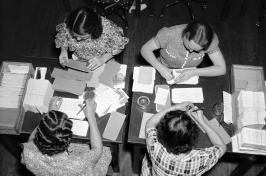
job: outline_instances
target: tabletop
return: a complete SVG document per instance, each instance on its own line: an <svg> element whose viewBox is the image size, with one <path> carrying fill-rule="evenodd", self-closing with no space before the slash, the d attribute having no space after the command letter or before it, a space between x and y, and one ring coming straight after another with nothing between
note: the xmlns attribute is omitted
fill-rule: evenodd
<svg viewBox="0 0 266 176"><path fill-rule="evenodd" d="M204 107L204 114L208 120L215 118L220 118L216 116L212 110L213 107L216 103L223 102L223 91L230 92L230 82L229 73L222 76L212 77L199 77L199 83L196 85L192 85L178 84L170 86L170 89L177 88L184 88L201 87L203 91L203 95L204 99L203 103L199 103L193 104L199 107ZM144 112L156 114L154 99L155 101L155 94L150 94L139 92L133 92L130 118L128 136L128 142L132 144L145 146L145 139L139 138L139 133L141 125L142 117ZM200 134L198 142L196 145L197 148L203 148L212 146L212 145L207 135L200 130ZM145 109L141 109L137 103L137 99L141 96L147 96L150 100L150 105ZM165 79L161 77L157 71L156 74L155 85L163 85L167 84ZM230 136L232 136L234 132L234 128L232 124L228 125L226 123L222 123L223 128L225 129ZM227 146L227 152L233 151L232 150L231 142ZM170 103L173 104L173 102Z"/></svg>

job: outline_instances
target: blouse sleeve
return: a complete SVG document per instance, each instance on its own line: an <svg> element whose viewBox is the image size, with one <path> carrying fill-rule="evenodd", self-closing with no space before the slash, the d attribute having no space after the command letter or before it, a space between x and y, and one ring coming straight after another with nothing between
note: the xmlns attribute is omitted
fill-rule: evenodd
<svg viewBox="0 0 266 176"><path fill-rule="evenodd" d="M146 135L146 142L147 148L149 153L152 153L154 150L154 144L157 143L158 139L157 141L157 129L155 128L149 128L148 130L147 128Z"/></svg>
<svg viewBox="0 0 266 176"><path fill-rule="evenodd" d="M69 40L72 38L70 34L68 29L67 28L65 23L62 23L56 26L56 31L58 32L56 36L55 35L55 40L56 48L59 48L63 46L64 47L68 47Z"/></svg>
<svg viewBox="0 0 266 176"><path fill-rule="evenodd" d="M215 33L211 44L207 50L206 53L210 54L214 53L219 50L220 50L218 44L219 46L219 40L216 34Z"/></svg>
<svg viewBox="0 0 266 176"><path fill-rule="evenodd" d="M165 48L167 44L169 36L168 33L169 33L169 29L167 27L163 27L165 28L160 29L157 34L154 38L155 42L156 43L158 47L163 48Z"/></svg>
<svg viewBox="0 0 266 176"><path fill-rule="evenodd" d="M107 47L106 45L107 52L109 52L113 55L117 55L115 54L119 51L117 50L123 50L125 46L129 41L129 39L125 37L124 38L123 29L120 27L119 27L111 21L106 19L103 20L106 21L105 30L104 34L107 41L106 43Z"/></svg>
<svg viewBox="0 0 266 176"><path fill-rule="evenodd" d="M206 148L200 151L202 152L198 153L200 154L198 155L203 157L199 157L205 160L201 162L203 165L200 169L201 169L201 173L203 173L210 169L211 168L218 162L219 158L221 158L221 157L223 153L222 148L218 146L211 146L213 147Z"/></svg>

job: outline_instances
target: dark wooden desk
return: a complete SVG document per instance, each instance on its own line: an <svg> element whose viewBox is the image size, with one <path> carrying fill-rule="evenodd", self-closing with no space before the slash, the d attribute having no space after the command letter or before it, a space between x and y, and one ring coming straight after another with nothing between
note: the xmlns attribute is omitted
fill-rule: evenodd
<svg viewBox="0 0 266 176"><path fill-rule="evenodd" d="M138 173L140 169L140 162L141 164L140 157L141 149L146 148L145 141L146 140L138 138L140 129L142 118L144 112L152 113L156 113L155 108L154 100L155 98L155 94L149 94L138 92L133 92L131 111L129 127L128 138L128 143L132 144L134 145L133 164L133 169L134 173ZM176 85L169 87L172 88L202 87L203 91L204 101L202 104L194 104L200 107L205 107L204 114L210 121L213 118L217 118L217 116L213 113L212 108L214 104L219 102L223 102L223 96L222 91L229 92L230 87L229 78L229 74L225 74L227 75L216 77L200 77L198 85ZM196 145L197 148L203 148L212 146L212 145L207 135L200 131L199 141ZM137 99L144 95L150 98L151 103L149 107L143 110L137 104ZM155 84L167 84L164 78L161 77L157 71L156 76ZM232 125L228 125L224 123L222 125L231 137L234 131ZM229 143L227 146L228 153L232 151L232 147Z"/></svg>
<svg viewBox="0 0 266 176"><path fill-rule="evenodd" d="M26 142L31 133L35 128L38 124L42 117L40 114L33 113L28 111L25 114L24 120L22 125L21 134L19 135L11 135L1 134L0 137L9 151L20 161L21 157L22 148L21 148L19 143ZM102 138L104 146L110 146L112 154L112 162L111 164L114 172L119 172L119 146L122 142L123 126L115 142L104 138ZM52 71L55 67L60 68L59 64L58 59L54 58L33 58L23 57L21 62L28 62L32 63L34 67L47 67ZM98 127L101 134L102 135L104 131L110 116L110 113L100 118L97 116ZM73 136L71 142L80 143L89 143L89 130L86 137L77 136ZM54 95L72 98L77 98L77 96L65 93L55 92ZM119 108L119 112L125 114L125 106Z"/></svg>

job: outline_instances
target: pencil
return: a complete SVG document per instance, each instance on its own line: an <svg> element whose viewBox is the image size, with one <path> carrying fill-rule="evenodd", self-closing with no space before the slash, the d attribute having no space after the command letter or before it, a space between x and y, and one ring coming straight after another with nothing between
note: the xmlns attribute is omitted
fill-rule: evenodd
<svg viewBox="0 0 266 176"><path fill-rule="evenodd" d="M204 107L200 108L197 109L192 111L193 112L195 112L199 110L204 110Z"/></svg>
<svg viewBox="0 0 266 176"><path fill-rule="evenodd" d="M83 109L87 106L85 105L78 111L77 115L79 115L80 112L84 110Z"/></svg>

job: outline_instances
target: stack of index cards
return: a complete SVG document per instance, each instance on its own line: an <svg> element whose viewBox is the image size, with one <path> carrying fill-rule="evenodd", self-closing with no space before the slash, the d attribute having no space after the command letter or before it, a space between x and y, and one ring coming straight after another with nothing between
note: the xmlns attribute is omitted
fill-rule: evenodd
<svg viewBox="0 0 266 176"><path fill-rule="evenodd" d="M47 80L42 80L30 79L28 82L27 89L24 100L23 105L25 111L31 111L36 113L40 112L41 114L44 113L48 112L49 105L51 100L53 96L54 91L52 87L52 84Z"/></svg>

